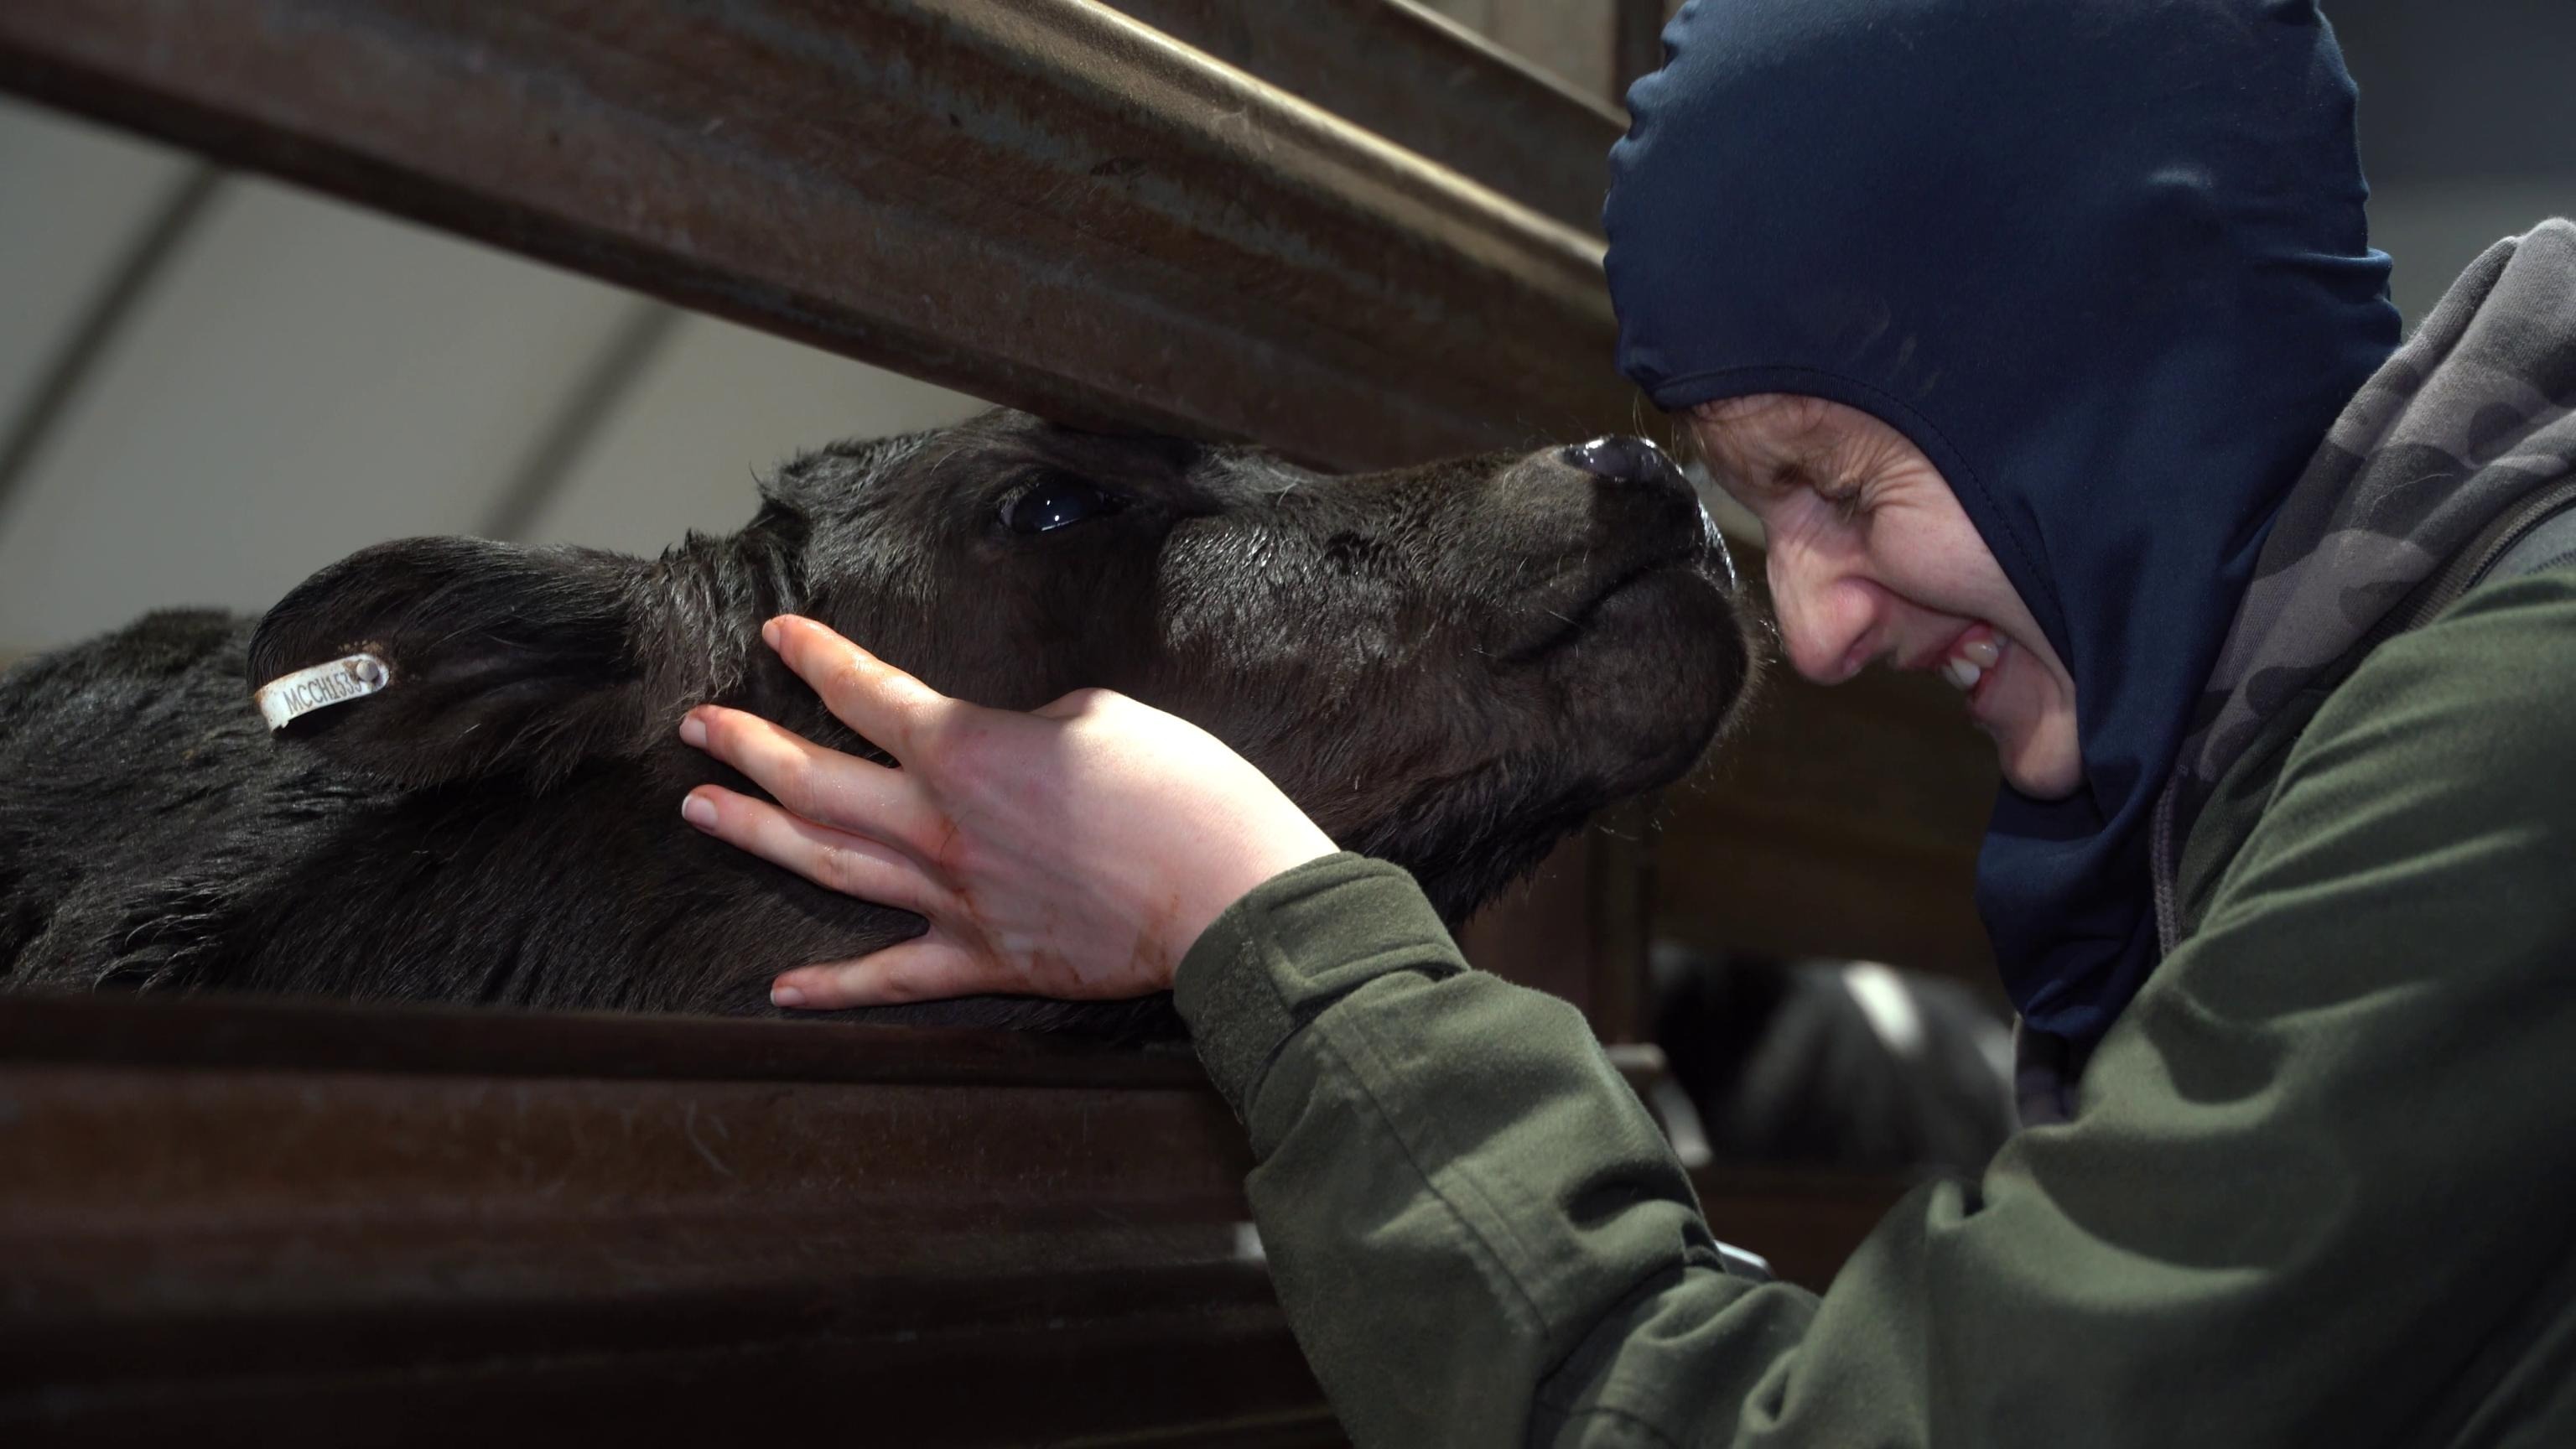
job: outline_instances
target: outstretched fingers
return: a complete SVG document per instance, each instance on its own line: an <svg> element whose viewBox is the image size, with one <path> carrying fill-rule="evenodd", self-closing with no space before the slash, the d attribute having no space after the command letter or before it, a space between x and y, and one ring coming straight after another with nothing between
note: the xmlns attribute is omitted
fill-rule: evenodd
<svg viewBox="0 0 2576 1449"><path fill-rule="evenodd" d="M969 705L943 695L907 673L888 664L822 624L798 616L782 615L764 624L763 637L784 663L813 689L835 716L902 763L909 763L936 730Z"/></svg>
<svg viewBox="0 0 2576 1449"><path fill-rule="evenodd" d="M950 941L934 927L930 934L874 952L859 959L796 968L775 977L770 997L774 1005L822 1010L945 999L994 991L992 967Z"/></svg>
<svg viewBox="0 0 2576 1449"><path fill-rule="evenodd" d="M691 791L682 804L683 819L706 833L789 870L828 890L928 916L945 907L949 896L908 854L878 841L791 814L778 806L709 784Z"/></svg>
<svg viewBox="0 0 2576 1449"><path fill-rule="evenodd" d="M912 780L901 771L820 746L765 718L710 704L691 711L680 724L682 740L741 772L796 816L919 852L935 842L940 832L939 816Z"/></svg>

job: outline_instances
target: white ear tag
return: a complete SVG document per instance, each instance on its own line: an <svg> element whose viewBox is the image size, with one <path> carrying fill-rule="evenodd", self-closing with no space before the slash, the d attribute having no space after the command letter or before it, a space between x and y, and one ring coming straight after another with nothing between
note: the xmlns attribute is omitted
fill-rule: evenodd
<svg viewBox="0 0 2576 1449"><path fill-rule="evenodd" d="M258 705L272 732L299 717L326 707L375 694L390 685L390 670L383 660L370 653L359 653L287 674L261 687L256 693Z"/></svg>

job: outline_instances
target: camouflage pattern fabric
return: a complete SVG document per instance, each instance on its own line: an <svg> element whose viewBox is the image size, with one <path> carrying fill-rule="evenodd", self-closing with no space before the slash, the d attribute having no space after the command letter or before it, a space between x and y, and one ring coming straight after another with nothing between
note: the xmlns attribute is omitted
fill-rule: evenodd
<svg viewBox="0 0 2576 1449"><path fill-rule="evenodd" d="M2411 338L2352 400L2283 504L2158 806L2152 861L2160 901L2171 897L2182 844L2218 782L2274 712L2338 662L2396 606L2504 512L2576 470L2576 223L2556 219L2490 249L2469 268ZM2174 922L2159 920L2167 952L2178 944Z"/></svg>
<svg viewBox="0 0 2576 1449"><path fill-rule="evenodd" d="M2349 403L2283 504L2156 808L2150 856L2162 949L2170 954L2182 938L2173 902L2183 845L2218 784L2273 716L2347 656L2422 584L2509 510L2576 472L2576 223L2554 219L2519 239L2501 241L2469 267L2415 333ZM2070 1121L2089 1052L2015 1022L2016 1113L2024 1127Z"/></svg>

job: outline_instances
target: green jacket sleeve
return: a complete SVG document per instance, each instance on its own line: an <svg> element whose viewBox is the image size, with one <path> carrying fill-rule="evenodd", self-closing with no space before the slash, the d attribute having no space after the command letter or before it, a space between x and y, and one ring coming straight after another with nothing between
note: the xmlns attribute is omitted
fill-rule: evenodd
<svg viewBox="0 0 2576 1449"><path fill-rule="evenodd" d="M1212 1075L1249 1125L1257 1164L1248 1186L1284 1304L1319 1377L1358 1445L2201 1445L2445 1443L2497 1413L2569 1414L2564 1362L2576 1289L2567 1203L2576 1199L2576 994L2566 982L2576 938L2576 573L2478 590L2440 621L2385 645L2318 714L2194 938L2168 958L2093 1058L2074 1122L2019 1133L1976 1184L1930 1183L1900 1202L1822 1297L1725 1275L1685 1179L1570 1007L1466 969L1416 889L1394 868L1341 855L1284 875L1229 911L1183 962L1176 990Z"/></svg>

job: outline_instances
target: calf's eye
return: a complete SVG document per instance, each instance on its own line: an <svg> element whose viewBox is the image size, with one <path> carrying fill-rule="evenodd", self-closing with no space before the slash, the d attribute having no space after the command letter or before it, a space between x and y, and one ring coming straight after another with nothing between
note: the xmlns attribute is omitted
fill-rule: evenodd
<svg viewBox="0 0 2576 1449"><path fill-rule="evenodd" d="M1079 478L1055 477L1037 482L1010 495L1001 505L1000 516L1005 527L1019 534L1039 534L1112 514L1124 507L1123 500Z"/></svg>

